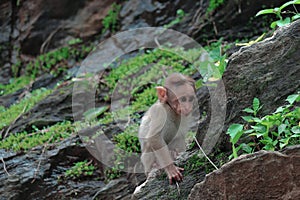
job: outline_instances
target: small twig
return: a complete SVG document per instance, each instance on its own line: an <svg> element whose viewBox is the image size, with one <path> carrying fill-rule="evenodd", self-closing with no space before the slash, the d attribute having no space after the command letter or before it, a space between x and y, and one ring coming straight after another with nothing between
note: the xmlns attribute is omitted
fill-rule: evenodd
<svg viewBox="0 0 300 200"><path fill-rule="evenodd" d="M154 40L156 44L158 47L159 49L161 46L156 36L154 39Z"/></svg>
<svg viewBox="0 0 300 200"><path fill-rule="evenodd" d="M177 187L178 195L180 195L180 187L177 181L175 181Z"/></svg>
<svg viewBox="0 0 300 200"><path fill-rule="evenodd" d="M5 162L2 156L1 158L1 162L2 160L4 170L8 176L11 176L9 172L7 171Z"/></svg>
<svg viewBox="0 0 300 200"><path fill-rule="evenodd" d="M62 25L60 26L56 29L50 33L50 34L47 38L43 43L41 46L40 50L40 54L43 54L46 47L50 42L52 38L59 30L60 29L62 28Z"/></svg>
<svg viewBox="0 0 300 200"><path fill-rule="evenodd" d="M210 159L206 154L200 145L198 141L195 136L193 136L195 141L197 144L199 148L203 154L207 159L214 167L214 168L218 170L218 168Z"/></svg>
<svg viewBox="0 0 300 200"><path fill-rule="evenodd" d="M53 138L53 134L48 140L44 146L44 147L40 156L39 162L36 170L34 176L34 178L31 183L32 183L36 180L35 176L36 178L37 174L39 171L42 159L42 157L45 152L48 145Z"/></svg>
<svg viewBox="0 0 300 200"><path fill-rule="evenodd" d="M218 32L215 21L213 21L213 28L216 35L218 35Z"/></svg>

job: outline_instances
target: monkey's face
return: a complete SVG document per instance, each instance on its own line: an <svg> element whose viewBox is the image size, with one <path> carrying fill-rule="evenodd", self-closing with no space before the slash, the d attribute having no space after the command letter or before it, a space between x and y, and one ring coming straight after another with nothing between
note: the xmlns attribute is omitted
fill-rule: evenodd
<svg viewBox="0 0 300 200"><path fill-rule="evenodd" d="M187 84L184 85L180 86L179 86L173 93L170 98L171 98L171 101L169 101L174 111L179 115L188 116L191 112L193 109L194 103L196 98L194 89L191 85Z"/></svg>

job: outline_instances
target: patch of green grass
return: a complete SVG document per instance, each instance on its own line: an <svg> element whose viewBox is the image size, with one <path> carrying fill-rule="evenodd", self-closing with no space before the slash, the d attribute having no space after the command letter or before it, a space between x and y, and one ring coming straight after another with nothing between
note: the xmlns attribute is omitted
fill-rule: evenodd
<svg viewBox="0 0 300 200"><path fill-rule="evenodd" d="M141 149L139 141L137 136L138 130L138 124L134 124L132 125L127 127L123 132L119 134L114 136L114 140L116 143L116 147L117 147L129 153L140 153L141 151Z"/></svg>
<svg viewBox="0 0 300 200"><path fill-rule="evenodd" d="M104 33L108 30L115 32L117 27L118 21L118 17L121 7L122 6L115 3L113 3L110 10L109 9L108 13L103 20L102 23L103 26L102 33Z"/></svg>
<svg viewBox="0 0 300 200"><path fill-rule="evenodd" d="M36 90L35 90L29 95L24 98L19 102L15 104L10 106L9 108L5 108L1 106L0 105L0 109L2 112L0 114L0 130L7 126L8 126L22 114L28 111L38 102L44 98L51 93L52 93L52 90L48 90L44 88Z"/></svg>
<svg viewBox="0 0 300 200"><path fill-rule="evenodd" d="M96 167L86 160L84 161L78 162L73 165L75 166L73 166L65 172L64 177L67 179L73 179L73 180L89 176L92 176L96 169Z"/></svg>
<svg viewBox="0 0 300 200"><path fill-rule="evenodd" d="M70 137L74 133L75 129L71 122L69 121L63 121L65 122L58 123L50 127L39 130L36 128L34 128L35 131L31 133L24 132L13 134L6 138L1 141L0 142L0 148L11 150L15 151L28 150L32 149L34 147L47 144L55 143L61 141L62 139Z"/></svg>
<svg viewBox="0 0 300 200"><path fill-rule="evenodd" d="M24 88L26 86L30 84L31 78L28 76L23 76L16 78L12 78L10 81L10 83L6 85L0 84L0 96L3 95L5 95L13 93L20 89Z"/></svg>
<svg viewBox="0 0 300 200"><path fill-rule="evenodd" d="M40 55L33 60L28 63L25 68L26 72L25 73L33 79L44 73L50 73L54 75L58 75L61 72L67 69L67 61L70 59L80 60L87 56L88 53L93 50L93 46L80 45L79 47L78 47L70 45L69 46L65 46L49 52Z"/></svg>
<svg viewBox="0 0 300 200"><path fill-rule="evenodd" d="M138 158L141 151L141 149L139 141L137 136L138 132L138 124L133 124L129 126L123 132L113 137L114 142L116 143L114 151L115 153L115 159L114 164L115 165L110 168L105 170L105 176L107 181L116 178L120 177L123 173L123 170L131 163L127 163L129 157L131 158L135 157Z"/></svg>

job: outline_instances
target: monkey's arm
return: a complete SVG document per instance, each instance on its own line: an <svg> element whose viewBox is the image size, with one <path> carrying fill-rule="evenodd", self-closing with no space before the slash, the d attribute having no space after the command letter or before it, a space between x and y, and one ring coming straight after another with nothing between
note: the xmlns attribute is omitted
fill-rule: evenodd
<svg viewBox="0 0 300 200"><path fill-rule="evenodd" d="M168 147L166 143L163 139L163 128L166 122L167 116L167 114L165 110L162 105L163 104L157 104L153 106L152 106L150 110L149 111L150 122L148 132L147 131L146 136L144 139L145 143L144 152L153 152L155 156L156 160L159 165L159 166L164 168L169 165L173 164L173 160L170 154Z"/></svg>

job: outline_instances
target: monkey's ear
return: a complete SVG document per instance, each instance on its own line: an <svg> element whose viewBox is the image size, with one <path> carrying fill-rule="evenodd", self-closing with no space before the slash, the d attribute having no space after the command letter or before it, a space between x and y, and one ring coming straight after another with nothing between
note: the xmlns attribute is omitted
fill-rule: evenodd
<svg viewBox="0 0 300 200"><path fill-rule="evenodd" d="M167 101L167 89L165 87L159 86L157 88L156 86L157 94L158 98L161 103L166 103Z"/></svg>

